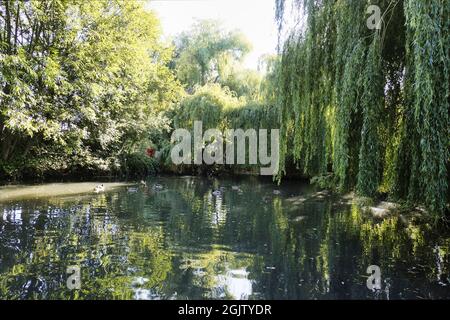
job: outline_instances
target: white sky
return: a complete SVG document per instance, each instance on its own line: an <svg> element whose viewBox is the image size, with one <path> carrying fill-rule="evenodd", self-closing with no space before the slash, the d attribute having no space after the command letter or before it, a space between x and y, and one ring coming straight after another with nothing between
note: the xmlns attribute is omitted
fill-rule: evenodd
<svg viewBox="0 0 450 320"><path fill-rule="evenodd" d="M160 19L162 24L164 36L169 38L187 29L194 23L196 19L215 19L221 21L228 30L238 29L242 31L253 45L253 51L249 53L244 62L245 67L256 69L259 57L267 53L272 54L276 53L277 39L277 28L274 17L275 13L274 8L275 0L150 0L148 7L156 12Z"/></svg>

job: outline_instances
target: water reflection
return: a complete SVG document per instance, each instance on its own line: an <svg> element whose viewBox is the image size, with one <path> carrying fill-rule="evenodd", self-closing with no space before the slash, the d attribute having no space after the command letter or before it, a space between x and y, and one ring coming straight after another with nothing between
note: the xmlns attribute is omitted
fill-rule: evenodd
<svg viewBox="0 0 450 320"><path fill-rule="evenodd" d="M449 260L450 236L448 231L399 216L392 216L382 220L372 218L357 208L304 185L291 182L276 189L270 182L251 178L238 181L185 178L160 178L148 181L148 188L133 190L126 186L101 194L63 195L38 199L9 200L0 203L0 299L272 299L431 299L450 298ZM382 291L372 292L366 288L366 268L374 263L382 269ZM66 288L67 266L81 266L81 290L70 291Z"/></svg>

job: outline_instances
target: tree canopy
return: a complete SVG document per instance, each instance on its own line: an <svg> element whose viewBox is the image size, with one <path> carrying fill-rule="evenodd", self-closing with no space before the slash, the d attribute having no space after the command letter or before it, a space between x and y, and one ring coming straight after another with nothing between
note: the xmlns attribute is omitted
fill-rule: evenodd
<svg viewBox="0 0 450 320"><path fill-rule="evenodd" d="M135 143L147 135L149 129L164 126L166 122L158 113L177 99L180 87L167 65L172 55L171 50L159 41L161 32L158 20L152 12L146 11L141 1L84 1L80 0L28 1L13 1L0 2L0 142L1 146L0 167L5 176L15 176L26 171L27 166L35 170L52 168L67 169L90 165L95 168L111 168L121 153L131 151Z"/></svg>
<svg viewBox="0 0 450 320"><path fill-rule="evenodd" d="M219 22L214 20L199 20L188 30L177 36L175 40L175 67L176 73L181 82L186 84L187 88L191 89L196 85L204 85L208 83L216 83L224 79L236 62L241 61L244 56L250 51L251 45L241 32L237 31L225 31Z"/></svg>

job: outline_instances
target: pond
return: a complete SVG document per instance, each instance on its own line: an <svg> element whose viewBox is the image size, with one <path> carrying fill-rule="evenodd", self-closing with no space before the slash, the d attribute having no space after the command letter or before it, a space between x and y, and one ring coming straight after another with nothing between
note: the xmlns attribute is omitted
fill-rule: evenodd
<svg viewBox="0 0 450 320"><path fill-rule="evenodd" d="M437 299L450 298L450 233L444 228L398 215L377 219L362 211L346 199L333 196L300 182L287 182L278 187L270 181L256 178L224 179L211 179L196 177L150 177L146 186L123 184L106 184L105 193L92 193L95 184L57 184L28 187L0 187L0 299ZM367 268L372 265L380 266L381 290L369 290L367 286ZM80 272L79 289L68 288L69 267L78 267Z"/></svg>

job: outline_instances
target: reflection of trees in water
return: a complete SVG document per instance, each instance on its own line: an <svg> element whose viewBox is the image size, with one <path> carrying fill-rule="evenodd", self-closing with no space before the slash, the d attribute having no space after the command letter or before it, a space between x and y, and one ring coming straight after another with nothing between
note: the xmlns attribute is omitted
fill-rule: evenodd
<svg viewBox="0 0 450 320"><path fill-rule="evenodd" d="M353 298L437 298L448 297L450 292L437 283L444 281L448 282L450 257L449 252L450 237L439 239L428 225L403 224L397 215L377 222L366 215L355 206L335 211L329 205L318 211L317 207L310 211L316 212L299 225L290 223L287 228L281 213L282 208L274 203L274 227L270 229L271 242L273 250L272 255L267 257L266 263L274 267L273 272L256 272L258 291L266 292L265 298L282 299L299 298L330 298L334 299ZM366 286L366 268L373 264L379 265L382 271L383 291L378 293L369 292ZM434 246L439 249L430 250Z"/></svg>
<svg viewBox="0 0 450 320"><path fill-rule="evenodd" d="M154 191L150 188L138 193L129 194L124 190L77 199L73 198L23 202L22 207L8 204L0 205L0 298L9 298L231 298L305 299L318 298L441 298L450 296L443 285L448 284L450 236L425 223L407 222L395 215L382 220L375 220L354 206L345 205L337 206L330 200L298 201L294 204L273 193L271 185L250 180L240 184L243 194L231 190L232 182L198 179L162 179L163 191ZM376 294L366 288L366 268L373 264L380 265L382 273L383 292ZM82 272L82 290L70 292L66 288L66 268L70 265L80 265ZM220 197L212 196L211 191L226 186Z"/></svg>
<svg viewBox="0 0 450 320"><path fill-rule="evenodd" d="M168 282L172 290L177 292L177 298L183 298L196 297L212 299L226 298L237 299L242 298L242 296L251 293L251 281L247 279L245 270L248 265L252 263L252 255L241 253L243 254L228 251L225 247L212 246L210 249L198 252L189 252L181 254L174 265L173 271L180 270L177 272L173 272Z"/></svg>
<svg viewBox="0 0 450 320"><path fill-rule="evenodd" d="M294 221L290 215L292 208L278 197L271 198L268 203L263 203L261 192L245 193L243 199L232 193L225 193L222 200L227 212L223 224L219 226L219 232L215 243L226 245L234 250L251 254L252 263L245 266L253 285L253 297L274 299L317 298L417 298L424 297L424 293L436 290L445 296L444 287L436 288L440 281L448 281L449 267L449 238L437 237L436 232L426 224L403 223L398 216L393 216L380 221L370 217L354 206L334 207L330 201L323 201L306 203L296 211L306 216L298 222ZM373 264L380 265L382 272L383 292L373 293L366 288L367 267ZM193 215L209 216L212 210L205 210L205 198L195 197L196 191L186 190L182 194L186 204L192 204ZM206 234L210 235L216 227L205 219L203 224L196 224L197 228L189 229L193 242Z"/></svg>
<svg viewBox="0 0 450 320"><path fill-rule="evenodd" d="M59 299L98 298L117 298L128 299L135 298L137 293L147 290L148 294L158 294L157 289L165 279L171 266L169 253L161 247L162 229L158 227L145 227L140 230L123 230L123 226L116 215L110 213L107 206L114 205L114 199L101 194L88 204L65 203L64 207L71 207L72 210L51 209L53 205L51 202L43 203L26 215L22 215L22 226L8 229L8 222L0 221L1 239L18 239L14 248L5 248L5 241L0 243L0 258L2 262L0 277L0 298L36 298ZM82 284L80 291L70 291L66 289L66 268L70 265L77 265L81 266Z"/></svg>

